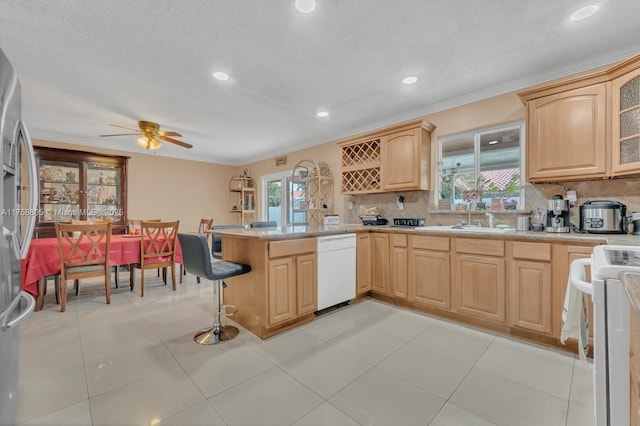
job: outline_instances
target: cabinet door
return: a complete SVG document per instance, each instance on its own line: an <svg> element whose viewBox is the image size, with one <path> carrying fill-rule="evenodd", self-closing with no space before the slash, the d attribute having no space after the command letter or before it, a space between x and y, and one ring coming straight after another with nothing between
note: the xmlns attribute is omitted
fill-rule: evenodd
<svg viewBox="0 0 640 426"><path fill-rule="evenodd" d="M314 253L312 254L301 255L296 257L296 283L297 315L299 316L315 312L317 309L317 255Z"/></svg>
<svg viewBox="0 0 640 426"><path fill-rule="evenodd" d="M551 309L551 264L544 262L535 262L516 259L511 262L511 281L510 285L511 297L511 311L512 325L550 335L552 326Z"/></svg>
<svg viewBox="0 0 640 426"><path fill-rule="evenodd" d="M81 180L82 176L80 162L62 161L40 158L38 163L40 183L39 190L40 215L37 220L38 224L52 223L62 221L81 220L83 211L84 184Z"/></svg>
<svg viewBox="0 0 640 426"><path fill-rule="evenodd" d="M450 255L448 252L412 249L410 253L409 262L409 300L415 302L443 309L449 310L451 306Z"/></svg>
<svg viewBox="0 0 640 426"><path fill-rule="evenodd" d="M372 255L372 274L371 278L372 284L372 291L386 295L390 295L389 282L389 238L388 234L380 233L371 233Z"/></svg>
<svg viewBox="0 0 640 426"><path fill-rule="evenodd" d="M296 318L296 281L295 262L294 257L286 257L269 260L268 294L268 317L270 326Z"/></svg>
<svg viewBox="0 0 640 426"><path fill-rule="evenodd" d="M636 70L616 79L612 83L612 175L618 175L640 173L640 69Z"/></svg>
<svg viewBox="0 0 640 426"><path fill-rule="evenodd" d="M103 164L96 162L91 162L87 164L86 177L86 217L88 220L109 218L114 222L119 222L123 215L122 170L120 166L114 165Z"/></svg>
<svg viewBox="0 0 640 426"><path fill-rule="evenodd" d="M356 294L359 295L365 294L371 290L371 240L369 232L365 233L358 233L356 243Z"/></svg>
<svg viewBox="0 0 640 426"><path fill-rule="evenodd" d="M392 243L390 249L390 285L392 289L392 295L397 298L406 299L408 298L408 258L407 235L403 234L395 234L390 236Z"/></svg>
<svg viewBox="0 0 640 426"><path fill-rule="evenodd" d="M413 129L389 135L383 138L382 172L383 190L414 189L426 189L421 187L422 182L421 175L421 153L420 129Z"/></svg>
<svg viewBox="0 0 640 426"><path fill-rule="evenodd" d="M504 323L506 319L505 314L506 309L505 302L505 258L462 254L457 254L456 259L456 275L457 299L455 305L456 311L476 318L495 322Z"/></svg>
<svg viewBox="0 0 640 426"><path fill-rule="evenodd" d="M527 153L527 180L531 182L554 181L591 177L602 177L606 176L607 140L606 126L607 88L606 82L532 100L527 103L528 134Z"/></svg>

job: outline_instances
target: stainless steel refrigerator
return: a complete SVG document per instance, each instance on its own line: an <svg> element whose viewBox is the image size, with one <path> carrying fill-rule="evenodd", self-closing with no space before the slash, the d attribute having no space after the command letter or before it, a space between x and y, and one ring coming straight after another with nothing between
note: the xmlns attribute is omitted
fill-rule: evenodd
<svg viewBox="0 0 640 426"><path fill-rule="evenodd" d="M22 120L21 88L12 66L4 53L0 48L0 134L1 138L0 153L3 163L3 184L0 188L0 225L2 229L2 237L0 241L0 425L15 425L18 402L19 358L19 324L34 310L35 300L33 296L21 290L20 269L20 260L26 257L34 228L37 210L38 185L33 147L26 127Z"/></svg>

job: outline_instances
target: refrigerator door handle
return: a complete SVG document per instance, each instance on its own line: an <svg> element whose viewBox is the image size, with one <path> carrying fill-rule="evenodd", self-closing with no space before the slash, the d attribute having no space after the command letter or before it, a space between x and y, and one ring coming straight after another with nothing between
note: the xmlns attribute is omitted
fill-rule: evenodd
<svg viewBox="0 0 640 426"><path fill-rule="evenodd" d="M25 318L34 310L35 304L35 299L29 294L23 291L21 291L18 298L17 296L4 313L0 314L0 317L2 321L0 324L0 330L5 331L18 324ZM27 306L21 314L17 317L11 321L8 321L11 315L18 307L24 298L27 302Z"/></svg>
<svg viewBox="0 0 640 426"><path fill-rule="evenodd" d="M27 165L29 190L28 193L28 205L29 213L27 216L23 240L19 245L19 259L24 259L26 258L35 227L36 214L38 207L38 183L35 156L31 138L26 125L23 120L18 120L15 137L22 141L24 145L24 151L26 155L25 161ZM21 132L23 138L18 138Z"/></svg>

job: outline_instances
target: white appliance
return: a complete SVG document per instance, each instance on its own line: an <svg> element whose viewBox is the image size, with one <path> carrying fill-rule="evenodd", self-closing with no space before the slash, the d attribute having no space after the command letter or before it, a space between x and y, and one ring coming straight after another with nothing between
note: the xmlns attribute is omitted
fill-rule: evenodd
<svg viewBox="0 0 640 426"><path fill-rule="evenodd" d="M594 389L596 426L616 426L629 424L629 400L630 396L629 375L629 301L619 277L623 272L633 272L640 273L640 247L628 246L600 245L594 248L591 257L591 267L593 298L594 336Z"/></svg>
<svg viewBox="0 0 640 426"><path fill-rule="evenodd" d="M32 312L35 305L35 299L27 293L20 290L20 260L26 256L34 229L37 210L37 187L35 157L28 132L21 118L21 89L12 67L2 50L0 50L0 156L2 160L3 184L0 188L0 225L2 229L2 238L0 242L0 425L15 425L17 409L19 360L19 323Z"/></svg>
<svg viewBox="0 0 640 426"><path fill-rule="evenodd" d="M318 311L355 298L356 292L356 233L317 237L318 279L317 285L318 291Z"/></svg>

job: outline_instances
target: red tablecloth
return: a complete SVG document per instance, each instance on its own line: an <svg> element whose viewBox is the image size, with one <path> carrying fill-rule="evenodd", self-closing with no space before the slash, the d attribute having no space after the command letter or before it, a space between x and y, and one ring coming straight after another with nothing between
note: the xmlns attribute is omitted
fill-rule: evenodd
<svg viewBox="0 0 640 426"><path fill-rule="evenodd" d="M50 275L58 274L60 271L60 261L57 240L56 238L42 238L32 240L26 259L22 260L21 265L21 288L32 295L37 298L38 294L38 280ZM114 266L140 262L140 237L131 238L126 235L112 235L110 243L110 264ZM182 255L179 243L178 242L175 259L177 263L182 263Z"/></svg>

